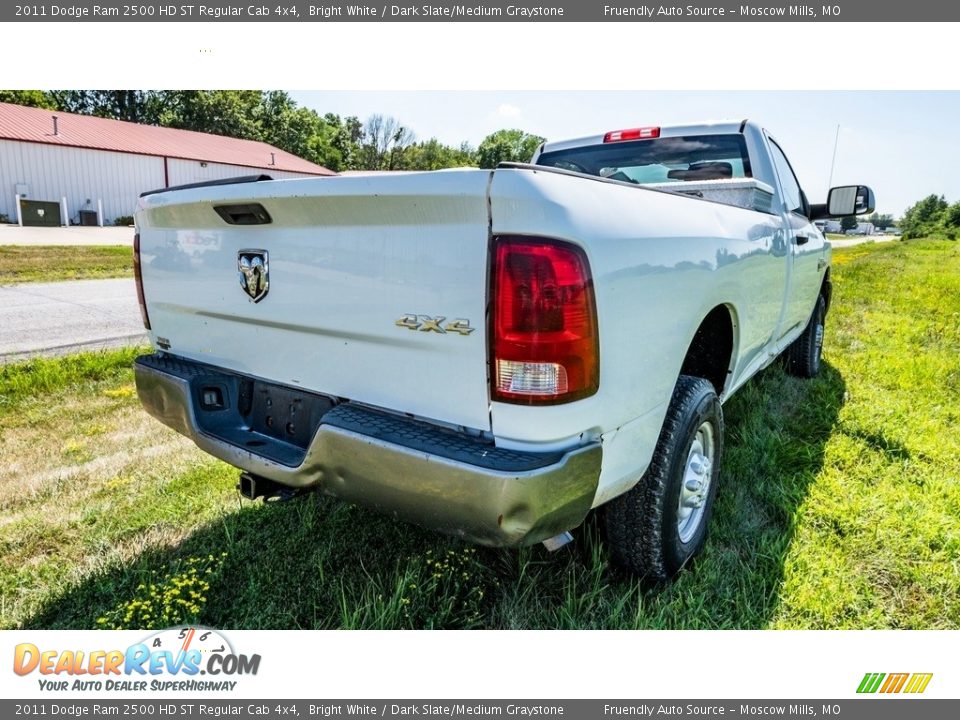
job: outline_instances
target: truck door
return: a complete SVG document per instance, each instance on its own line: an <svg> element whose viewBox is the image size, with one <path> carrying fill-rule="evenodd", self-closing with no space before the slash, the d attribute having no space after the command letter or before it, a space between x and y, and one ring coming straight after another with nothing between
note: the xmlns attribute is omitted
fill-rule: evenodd
<svg viewBox="0 0 960 720"><path fill-rule="evenodd" d="M807 216L807 203L795 174L784 152L772 137L767 137L772 159L779 178L784 206L784 214L790 258L790 267L783 315L777 336L781 338L799 326L805 326L813 309L814 303L820 288L825 247L824 237Z"/></svg>

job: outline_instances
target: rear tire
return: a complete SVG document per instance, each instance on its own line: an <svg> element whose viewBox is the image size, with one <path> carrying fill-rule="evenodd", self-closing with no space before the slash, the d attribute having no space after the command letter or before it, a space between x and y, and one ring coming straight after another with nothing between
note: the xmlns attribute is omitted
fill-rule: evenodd
<svg viewBox="0 0 960 720"><path fill-rule="evenodd" d="M788 347L784 355L786 370L792 375L804 378L813 378L819 374L821 363L826 311L826 302L822 294L818 298L808 323L801 335Z"/></svg>
<svg viewBox="0 0 960 720"><path fill-rule="evenodd" d="M638 483L631 490L607 503L604 514L607 539L613 561L618 565L652 582L664 581L676 575L703 547L716 490L723 444L723 422L721 406L713 385L703 377L679 376L650 465Z"/></svg>

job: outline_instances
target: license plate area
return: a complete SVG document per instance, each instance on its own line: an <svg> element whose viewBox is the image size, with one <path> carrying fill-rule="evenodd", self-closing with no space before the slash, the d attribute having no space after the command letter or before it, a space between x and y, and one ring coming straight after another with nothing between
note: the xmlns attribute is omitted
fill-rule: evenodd
<svg viewBox="0 0 960 720"><path fill-rule="evenodd" d="M311 441L322 418L334 405L331 399L292 388L251 380L243 380L240 385L240 412L245 419L250 432L258 433L291 443L305 450Z"/></svg>
<svg viewBox="0 0 960 720"><path fill-rule="evenodd" d="M294 468L302 463L308 447L320 424L322 417L336 404L333 398L257 379L218 372L195 374L190 380L194 411L198 425L204 433L254 454Z"/></svg>

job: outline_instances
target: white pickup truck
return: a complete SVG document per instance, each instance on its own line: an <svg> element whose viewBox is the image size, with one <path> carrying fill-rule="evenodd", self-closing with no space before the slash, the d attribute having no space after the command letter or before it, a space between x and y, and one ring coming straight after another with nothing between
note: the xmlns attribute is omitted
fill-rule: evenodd
<svg viewBox="0 0 960 720"><path fill-rule="evenodd" d="M808 377L817 374L830 294L830 247L812 220L872 212L874 194L864 185L833 188L825 204L810 206L779 144L756 123L744 122L643 128L542 145L529 164L506 164L496 168L274 181L262 176L144 193L136 215L135 267L140 304L155 352L135 361L138 394L149 413L241 471L240 490L249 499L311 487L485 545L562 544L592 509L603 505L607 538L614 561L653 580L671 577L702 547L718 480L724 433L721 403L782 353L791 372Z"/></svg>

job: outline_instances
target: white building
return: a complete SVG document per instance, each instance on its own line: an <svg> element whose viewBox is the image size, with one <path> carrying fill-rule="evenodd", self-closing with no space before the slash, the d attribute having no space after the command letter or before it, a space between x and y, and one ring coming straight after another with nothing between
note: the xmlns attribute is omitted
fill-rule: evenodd
<svg viewBox="0 0 960 720"><path fill-rule="evenodd" d="M246 140L0 103L0 213L17 222L17 195L28 200L54 202L66 208L66 215L72 225L79 223L81 211L96 212L102 207L102 223L111 225L115 218L133 214L139 194L146 191L201 181L264 173L275 179L335 175L332 171L262 142Z"/></svg>

